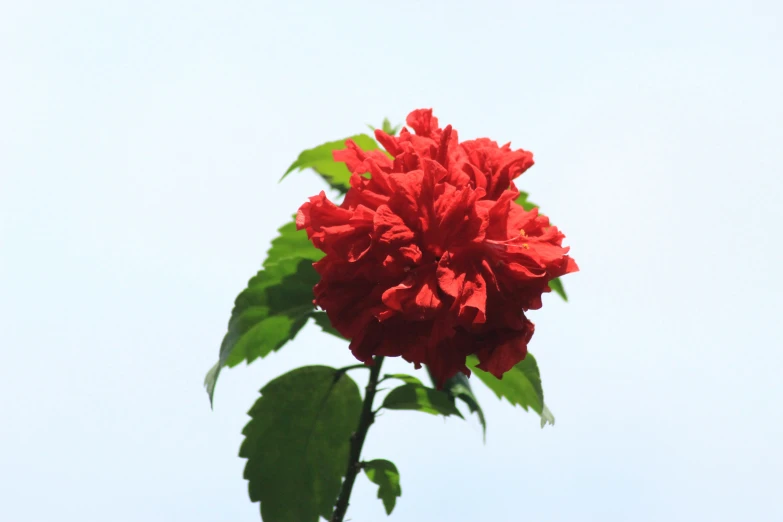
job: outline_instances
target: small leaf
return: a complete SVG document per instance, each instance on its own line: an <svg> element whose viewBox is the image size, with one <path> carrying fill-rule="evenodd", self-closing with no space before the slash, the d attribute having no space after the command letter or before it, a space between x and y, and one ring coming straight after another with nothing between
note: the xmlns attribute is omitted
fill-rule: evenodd
<svg viewBox="0 0 783 522"><path fill-rule="evenodd" d="M467 358L466 365L473 371L475 375L495 393L498 398L504 398L514 405L521 405L526 411L531 408L542 417L542 427L547 423L554 424L554 417L545 405L538 366L532 354L528 353L524 359L503 375L503 379L498 379L493 375L478 368L478 358L472 355Z"/></svg>
<svg viewBox="0 0 783 522"><path fill-rule="evenodd" d="M388 118L385 118L383 121L382 128L383 132L393 136L397 134L402 125L392 126Z"/></svg>
<svg viewBox="0 0 783 522"><path fill-rule="evenodd" d="M471 412L477 414L482 428L484 439L486 435L486 421L482 410L470 386L468 377L461 372L449 379L444 383L443 390L450 395L465 402Z"/></svg>
<svg viewBox="0 0 783 522"><path fill-rule="evenodd" d="M262 269L249 282L246 289L242 291L236 299L228 326L228 330L221 344L218 363L206 374L204 384L212 403L216 383L222 368L235 366L243 361L251 362L281 348L299 332L313 312L313 286L321 279L311 264L324 256L321 251L312 246L304 231L297 231L295 223L288 223L279 229L280 235L273 240Z"/></svg>
<svg viewBox="0 0 783 522"><path fill-rule="evenodd" d="M519 195L515 201L518 204L523 207L525 211L530 211L534 208L538 208L539 206L527 200L528 196L527 192L520 191Z"/></svg>
<svg viewBox="0 0 783 522"><path fill-rule="evenodd" d="M413 384L423 386L422 382L417 378L413 376L405 374L388 374L384 376L384 379L391 379L389 378L397 379L409 384Z"/></svg>
<svg viewBox="0 0 783 522"><path fill-rule="evenodd" d="M452 399L445 393L432 388L425 387L417 384L404 384L404 385L394 389L386 396L382 407L389 409L398 409L417 410L436 415L440 414L446 416L451 415L462 416L455 406Z"/></svg>
<svg viewBox="0 0 783 522"><path fill-rule="evenodd" d="M567 302L568 298L563 286L562 282L559 278L555 278L549 282L550 289L557 293L563 300Z"/></svg>
<svg viewBox="0 0 783 522"><path fill-rule="evenodd" d="M390 136L395 136L402 126L403 125L392 126L388 118L384 118L381 130L387 134L392 135ZM373 133L377 129L374 126L367 124L367 126Z"/></svg>
<svg viewBox="0 0 783 522"><path fill-rule="evenodd" d="M244 472L250 498L254 502L261 501L261 518L267 522L317 522L320 516L327 519L331 516L335 500L338 496L349 453L351 433L355 430L361 409L362 400L356 383L343 372L324 366L309 366L296 369L273 380L261 389L261 395L249 412L252 419L243 430L244 439L239 455L247 460Z"/></svg>
<svg viewBox="0 0 783 522"><path fill-rule="evenodd" d="M378 498L382 500L387 514L390 515L396 503L396 498L401 496L401 492L399 472L394 464L388 460L380 459L376 459L363 464L364 471L370 481L378 485Z"/></svg>
<svg viewBox="0 0 783 522"><path fill-rule="evenodd" d="M344 193L350 188L350 172L344 163L334 161L332 151L346 149L345 141L351 138L363 151L370 151L379 149L378 145L373 138L365 134L359 134L347 138L325 143L313 148L301 152L298 158L291 165L282 177L281 181L290 173L295 170L301 171L307 168L311 168L323 178L332 188Z"/></svg>

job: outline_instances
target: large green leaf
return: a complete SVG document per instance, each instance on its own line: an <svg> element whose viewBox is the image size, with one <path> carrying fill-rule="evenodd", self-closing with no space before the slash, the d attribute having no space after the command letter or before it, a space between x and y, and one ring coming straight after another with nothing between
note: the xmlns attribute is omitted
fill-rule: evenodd
<svg viewBox="0 0 783 522"><path fill-rule="evenodd" d="M461 372L449 379L444 383L443 390L453 398L462 400L468 407L471 412L477 414L481 425L484 437L486 434L486 421L482 410L473 392L469 383L469 379Z"/></svg>
<svg viewBox="0 0 783 522"><path fill-rule="evenodd" d="M301 171L308 168L314 169L331 187L344 193L350 188L350 172L344 163L334 161L332 152L346 148L345 141L350 138L363 150L368 151L380 149L378 145L373 138L365 134L359 134L344 139L328 142L302 152L297 159L291 165L282 177L281 180L295 170Z"/></svg>
<svg viewBox="0 0 783 522"><path fill-rule="evenodd" d="M532 354L528 353L524 360L518 363L510 370L504 374L502 379L498 379L493 375L478 368L479 361L477 357L473 355L469 356L466 363L473 373L496 394L498 398L504 398L514 405L521 405L526 411L531 408L540 415L542 428L548 423L554 425L554 417L544 403L544 398L538 366Z"/></svg>
<svg viewBox="0 0 783 522"><path fill-rule="evenodd" d="M221 344L218 361L207 374L204 383L211 401L220 371L224 366L235 366L243 361L250 362L280 348L298 333L314 311L313 300L313 287L320 278L312 266L313 262L321 258L323 253L311 245L305 232L297 230L294 222L285 225L279 229L279 236L273 240L262 269L249 282L246 289L237 296L228 326L228 330Z"/></svg>
<svg viewBox="0 0 783 522"><path fill-rule="evenodd" d="M417 384L409 383L394 389L385 397L382 407L389 409L416 410L436 415L440 414L446 416L451 415L462 416L449 395L443 392Z"/></svg>
<svg viewBox="0 0 783 522"><path fill-rule="evenodd" d="M314 247L311 242L307 237L306 231L297 229L295 221L291 221L278 229L279 235L272 241L265 260L263 264L264 267L278 263L283 260L294 258L299 259L303 258L313 261L317 261L323 257L323 252Z"/></svg>
<svg viewBox="0 0 783 522"><path fill-rule="evenodd" d="M401 496L400 477L396 466L391 462L382 458L363 463L363 468L370 481L378 485L378 498L382 500L387 516L391 513L396 503L396 498Z"/></svg>
<svg viewBox="0 0 783 522"><path fill-rule="evenodd" d="M247 480L250 499L255 502L260 501L261 517L266 522L317 522L320 516L329 519L338 495L348 459L351 435L356 428L362 405L362 401L357 384L344 373L326 366L309 366L296 369L273 380L261 389L261 395L249 412L252 419L243 430L244 439L238 455L247 460L243 477Z"/></svg>

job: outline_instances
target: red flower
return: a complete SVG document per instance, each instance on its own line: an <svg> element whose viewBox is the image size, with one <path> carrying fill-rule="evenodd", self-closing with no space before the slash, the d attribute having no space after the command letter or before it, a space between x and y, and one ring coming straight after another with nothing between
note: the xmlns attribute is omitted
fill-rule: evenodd
<svg viewBox="0 0 783 522"><path fill-rule="evenodd" d="M326 256L314 265L323 279L314 287L315 303L326 311L334 327L349 340L352 353L361 361L370 363L374 355L401 356L416 365L427 364L439 385L458 372L470 373L464 362L469 354L478 355L479 367L499 377L525 357L534 328L523 312L542 307L541 294L550 291L548 284L554 278L579 269L561 245L563 235L534 209L528 212L514 202L519 193L512 181L533 165L532 154L485 138L461 142L451 126L441 129L431 110L415 110L406 118L415 135L404 128L397 138L376 129L375 136L392 157L381 151L364 152L349 140L346 149L334 153L335 160L344 162L352 173L351 186L342 204L337 207L322 192L300 207L296 224Z"/></svg>

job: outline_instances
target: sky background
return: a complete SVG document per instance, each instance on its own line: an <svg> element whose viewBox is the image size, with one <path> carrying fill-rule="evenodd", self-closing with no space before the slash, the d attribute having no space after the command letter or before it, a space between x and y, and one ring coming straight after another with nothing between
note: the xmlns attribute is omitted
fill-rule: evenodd
<svg viewBox="0 0 783 522"><path fill-rule="evenodd" d="M317 362L341 367L353 361L345 345L308 325L292 344L263 360L223 372L212 412L201 383L215 359L235 297L258 268L276 230L323 182L308 172L277 181L301 149L366 130L365 123L400 122L414 108L432 107L443 123L452 123L463 138L485 136L533 151L537 162L518 182L565 233L581 271L564 279L571 302L546 295L544 309L530 313L538 328L530 347L541 367L546 399L558 422L542 431L536 416L502 403L478 382L474 386L489 421L485 445L475 416L466 422L407 412L385 413L371 429L363 456L396 462L404 490L390 521L783 521L782 337L780 329L783 106L783 6L778 2L516 2L406 1L390 2L9 2L0 0L0 518L9 522L248 522L259 519L258 505L250 503L237 454L247 413L263 383L294 367ZM353 521L386 520L374 486L360 476L348 514ZM407 371L406 363L393 360L385 370Z"/></svg>

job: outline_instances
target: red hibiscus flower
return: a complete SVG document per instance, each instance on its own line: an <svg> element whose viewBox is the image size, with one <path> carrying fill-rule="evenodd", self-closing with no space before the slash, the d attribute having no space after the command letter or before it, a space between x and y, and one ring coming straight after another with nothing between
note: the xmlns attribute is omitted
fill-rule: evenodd
<svg viewBox="0 0 783 522"><path fill-rule="evenodd" d="M542 307L541 294L550 291L548 281L579 269L561 245L564 235L535 209L528 212L514 202L519 193L513 181L533 164L532 154L485 138L461 142L451 126L441 129L430 109L413 111L405 120L415 134L404 128L397 138L376 129L375 136L387 151L364 152L349 140L346 149L334 153L335 160L344 162L352 173L351 186L342 204L334 205L322 191L299 208L297 227L305 230L313 244L327 255L314 265L322 278L314 289L314 303L326 311L334 327L351 342L350 349L359 360L370 363L373 356L400 356L416 365L427 364L439 386L458 372L471 374L465 364L467 355L477 354L482 368L499 378L524 357L535 327L523 312Z"/></svg>

